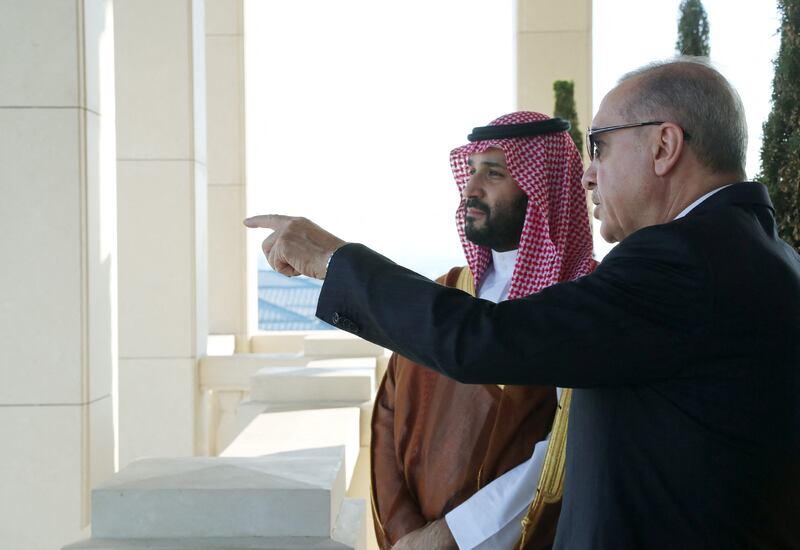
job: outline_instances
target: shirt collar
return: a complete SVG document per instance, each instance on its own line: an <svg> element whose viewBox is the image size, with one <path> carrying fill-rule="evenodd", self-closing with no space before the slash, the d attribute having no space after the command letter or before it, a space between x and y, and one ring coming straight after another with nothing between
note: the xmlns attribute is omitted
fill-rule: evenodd
<svg viewBox="0 0 800 550"><path fill-rule="evenodd" d="M509 280L512 276L516 261L518 252L519 250L516 249L504 252L498 252L494 250L491 251L492 257L492 264L497 275L497 276L503 280Z"/></svg>
<svg viewBox="0 0 800 550"><path fill-rule="evenodd" d="M683 210L675 217L673 221L685 216L698 205L711 196L732 184L717 188L703 195L697 199L688 206Z"/></svg>

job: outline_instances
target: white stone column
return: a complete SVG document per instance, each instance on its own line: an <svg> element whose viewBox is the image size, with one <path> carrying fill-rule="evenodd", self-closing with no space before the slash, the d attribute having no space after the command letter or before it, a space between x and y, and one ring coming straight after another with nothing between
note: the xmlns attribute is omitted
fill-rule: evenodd
<svg viewBox="0 0 800 550"><path fill-rule="evenodd" d="M592 100L592 0L561 0L557 2L546 0L517 0L517 105L520 110L531 110L553 115L555 105L554 80L574 80L574 95L579 124L581 131L590 126L593 115ZM593 223L593 205L587 193L587 207L591 228ZM586 147L580 152L586 163Z"/></svg>
<svg viewBox="0 0 800 550"><path fill-rule="evenodd" d="M204 354L207 335L207 211L204 1L200 0L115 0L119 226L120 366L120 466L142 456L193 456L198 445L196 420L198 406L197 361Z"/></svg>
<svg viewBox="0 0 800 550"><path fill-rule="evenodd" d="M90 488L113 475L114 468L112 376L117 361L116 304L116 244L113 19L111 0L33 0L0 2L0 195L0 334L0 442L0 549L50 550L81 537L89 521Z"/></svg>
<svg viewBox="0 0 800 550"><path fill-rule="evenodd" d="M583 129L589 126L592 118L592 0L517 0L517 96L518 108L552 114L556 102L552 84L556 80L572 80L575 84L575 100L579 123Z"/></svg>
<svg viewBox="0 0 800 550"><path fill-rule="evenodd" d="M205 0L206 12L206 70L208 126L209 272L209 330L211 334L230 334L236 336L236 351L248 352L248 271L255 273L255 265L248 265L246 250L246 234L241 223L246 213L245 146L243 0ZM253 310L258 305L253 295ZM249 294L254 294L258 291L253 287Z"/></svg>

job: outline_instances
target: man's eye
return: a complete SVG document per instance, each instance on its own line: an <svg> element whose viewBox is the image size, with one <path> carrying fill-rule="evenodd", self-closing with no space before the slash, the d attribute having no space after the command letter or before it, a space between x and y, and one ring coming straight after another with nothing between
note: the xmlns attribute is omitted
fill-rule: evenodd
<svg viewBox="0 0 800 550"><path fill-rule="evenodd" d="M593 146L593 153L592 157L595 158L599 157L601 152L601 148L599 143L594 141Z"/></svg>
<svg viewBox="0 0 800 550"><path fill-rule="evenodd" d="M492 170L491 170L487 173L492 177L504 177L504 174L500 172Z"/></svg>

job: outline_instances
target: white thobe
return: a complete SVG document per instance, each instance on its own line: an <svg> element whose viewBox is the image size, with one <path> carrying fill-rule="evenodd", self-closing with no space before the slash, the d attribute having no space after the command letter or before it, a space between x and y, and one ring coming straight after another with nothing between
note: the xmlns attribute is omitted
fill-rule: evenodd
<svg viewBox="0 0 800 550"><path fill-rule="evenodd" d="M488 484L467 501L446 515L446 521L460 549L510 549L518 542L521 532L521 521L534 495L544 462L548 440L536 442L531 458ZM505 252L492 251L492 263L488 268L478 288L478 297L498 303L506 299L510 289L511 280L517 256L517 250Z"/></svg>

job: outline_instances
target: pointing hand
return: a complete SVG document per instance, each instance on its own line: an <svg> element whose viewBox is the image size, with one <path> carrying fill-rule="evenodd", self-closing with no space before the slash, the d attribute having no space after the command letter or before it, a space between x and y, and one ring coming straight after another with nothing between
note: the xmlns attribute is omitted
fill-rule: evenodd
<svg viewBox="0 0 800 550"><path fill-rule="evenodd" d="M327 264L333 252L346 243L305 218L279 215L259 215L244 219L244 225L250 228L265 228L275 230L262 242L262 248L269 264L278 272L288 276L304 275L318 279L325 279Z"/></svg>

